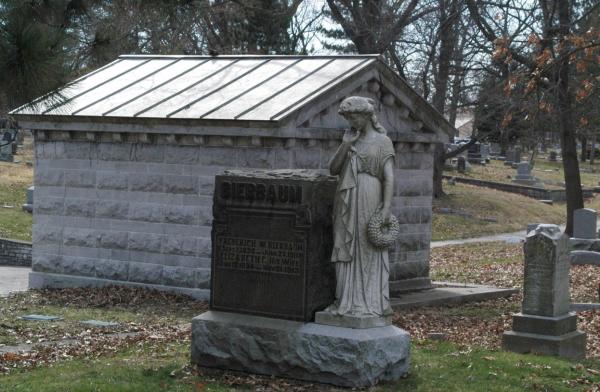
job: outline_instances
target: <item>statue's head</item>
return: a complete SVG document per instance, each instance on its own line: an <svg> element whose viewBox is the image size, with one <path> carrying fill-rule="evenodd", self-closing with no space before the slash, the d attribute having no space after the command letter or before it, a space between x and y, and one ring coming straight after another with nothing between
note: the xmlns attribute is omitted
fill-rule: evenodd
<svg viewBox="0 0 600 392"><path fill-rule="evenodd" d="M375 114L375 102L373 99L359 96L352 96L344 99L341 103L339 107L338 113L348 120L353 127L362 128L362 124L366 121L370 121L374 128L379 132L385 134L386 130L379 124Z"/></svg>
<svg viewBox="0 0 600 392"><path fill-rule="evenodd" d="M338 113L343 116L350 113L359 113L371 115L375 113L375 101L370 98L361 97L357 96L352 96L344 99L341 103L339 108Z"/></svg>

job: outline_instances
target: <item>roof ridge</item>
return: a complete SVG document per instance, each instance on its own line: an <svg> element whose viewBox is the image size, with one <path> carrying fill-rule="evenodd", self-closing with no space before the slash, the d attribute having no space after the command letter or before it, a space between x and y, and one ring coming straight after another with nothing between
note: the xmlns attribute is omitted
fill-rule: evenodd
<svg viewBox="0 0 600 392"><path fill-rule="evenodd" d="M224 59L241 58L245 59L264 58L296 59L311 59L334 58L342 59L347 58L380 58L381 54L358 54L328 55L270 55L248 54L240 55L226 54L214 56L208 55L167 55L135 54L124 54L117 57L120 59L133 58L137 59L150 58L161 58L206 59L218 59L222 58Z"/></svg>

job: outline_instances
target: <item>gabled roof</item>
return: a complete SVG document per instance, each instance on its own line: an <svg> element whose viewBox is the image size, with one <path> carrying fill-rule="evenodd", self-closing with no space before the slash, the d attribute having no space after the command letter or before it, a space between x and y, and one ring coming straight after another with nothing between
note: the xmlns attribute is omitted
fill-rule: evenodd
<svg viewBox="0 0 600 392"><path fill-rule="evenodd" d="M306 100L340 80L348 77L377 60L377 56L296 57L292 56L222 56L214 57L192 56L137 56L127 55L90 74L85 75L59 91L68 99L57 106L42 99L34 106L24 106L10 113L19 114L164 118L276 121Z"/></svg>
<svg viewBox="0 0 600 392"><path fill-rule="evenodd" d="M156 120L161 124L168 120L208 125L214 122L249 124L272 124L279 127L302 109L357 77L375 69L396 84L404 97L402 101L419 101L407 107L413 112L434 131L449 134L454 132L446 120L410 88L405 81L390 71L377 55L321 56L168 56L124 55L111 63L74 81L59 90L59 95L65 98L57 104L55 98L42 97L10 112L15 118L33 122L44 121L83 121L87 122L104 121L116 122L127 119L125 122Z"/></svg>

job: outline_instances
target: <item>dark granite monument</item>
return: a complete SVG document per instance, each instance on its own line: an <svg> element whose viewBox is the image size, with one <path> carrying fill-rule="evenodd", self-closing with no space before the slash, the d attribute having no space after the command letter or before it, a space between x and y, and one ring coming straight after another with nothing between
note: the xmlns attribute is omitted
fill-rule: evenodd
<svg viewBox="0 0 600 392"><path fill-rule="evenodd" d="M335 178L304 170L248 171L232 171L216 176L213 213L214 217L212 236L213 251L212 266L211 309L309 322L313 319L315 311L322 309L333 301L335 286L333 264L329 262L332 247L331 228L331 215L336 182Z"/></svg>

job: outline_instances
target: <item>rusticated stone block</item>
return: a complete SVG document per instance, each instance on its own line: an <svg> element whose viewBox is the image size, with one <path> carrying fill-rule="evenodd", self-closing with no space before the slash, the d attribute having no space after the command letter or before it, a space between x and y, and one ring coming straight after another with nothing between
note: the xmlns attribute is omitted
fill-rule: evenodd
<svg viewBox="0 0 600 392"><path fill-rule="evenodd" d="M225 147L205 147L207 148L202 148L199 154L198 161L201 165L212 166L223 166L231 168L235 168L237 163L237 149L233 148Z"/></svg>
<svg viewBox="0 0 600 392"><path fill-rule="evenodd" d="M198 162L198 158L200 151L199 147L185 146L163 146L164 151L165 161L166 163L189 164L193 164Z"/></svg>
<svg viewBox="0 0 600 392"><path fill-rule="evenodd" d="M99 246L103 248L122 249L128 249L129 232L109 231L103 231L99 233Z"/></svg>
<svg viewBox="0 0 600 392"><path fill-rule="evenodd" d="M33 206L33 213L36 215L40 214L49 215L64 215L64 199L57 197L41 197L38 195Z"/></svg>
<svg viewBox="0 0 600 392"><path fill-rule="evenodd" d="M148 162L163 162L165 159L165 149L163 146L147 144L135 144L134 155L133 153L135 161Z"/></svg>
<svg viewBox="0 0 600 392"><path fill-rule="evenodd" d="M123 190L128 189L128 175L124 174L117 173L113 171L98 171L96 177L97 181L96 185L98 189Z"/></svg>
<svg viewBox="0 0 600 392"><path fill-rule="evenodd" d="M97 202L95 211L96 217L100 218L115 219L127 219L129 211L129 203L125 201L120 201L102 200Z"/></svg>
<svg viewBox="0 0 600 392"><path fill-rule="evenodd" d="M197 239L189 237L168 237L164 242L162 251L163 253L181 255L187 255L191 256L196 255L198 245L197 244Z"/></svg>
<svg viewBox="0 0 600 392"><path fill-rule="evenodd" d="M407 332L393 326L365 329L353 329L230 313L210 311L192 319L192 363L202 366L301 379L347 387L369 387L381 381L397 380L409 371L410 337Z"/></svg>
<svg viewBox="0 0 600 392"><path fill-rule="evenodd" d="M32 252L32 270L39 272L47 272L51 273L60 272L59 266L59 262L60 256L53 254L49 254L37 252Z"/></svg>
<svg viewBox="0 0 600 392"><path fill-rule="evenodd" d="M39 168L41 169L36 169L35 174L35 184L42 186L64 186L64 174L62 170L58 169L43 169Z"/></svg>
<svg viewBox="0 0 600 392"><path fill-rule="evenodd" d="M99 259L95 261L95 267L96 277L104 279L116 280L120 281L124 281L128 280L128 276L129 262L125 261Z"/></svg>
<svg viewBox="0 0 600 392"><path fill-rule="evenodd" d="M32 233L32 240L37 244L58 244L62 243L62 234L63 230L62 227L59 227L47 225L40 225L38 224L33 226Z"/></svg>
<svg viewBox="0 0 600 392"><path fill-rule="evenodd" d="M237 166L245 168L272 168L274 164L275 157L275 153L272 149L260 148L255 148L249 147L247 148L240 148L238 151L238 159Z"/></svg>
<svg viewBox="0 0 600 392"><path fill-rule="evenodd" d="M64 204L64 211L65 215L70 216L89 217L93 217L95 214L95 200L87 199L78 199L66 198Z"/></svg>
<svg viewBox="0 0 600 392"><path fill-rule="evenodd" d="M191 287L195 287L195 269L191 268L180 267L164 266L162 273L163 284L168 286Z"/></svg>
<svg viewBox="0 0 600 392"><path fill-rule="evenodd" d="M132 160L132 145L125 143L100 143L97 148L98 154L98 159L106 161L128 161Z"/></svg>
<svg viewBox="0 0 600 392"><path fill-rule="evenodd" d="M197 288L206 289L210 289L211 272L209 268L202 268L200 269L196 269L194 275L194 287Z"/></svg>
<svg viewBox="0 0 600 392"><path fill-rule="evenodd" d="M134 220L152 222L163 222L165 217L164 216L163 206L161 204L151 203L135 203L130 205L129 212L129 219Z"/></svg>
<svg viewBox="0 0 600 392"><path fill-rule="evenodd" d="M198 192L198 178L187 176L170 175L163 178L166 193L183 194L193 194Z"/></svg>
<svg viewBox="0 0 600 392"><path fill-rule="evenodd" d="M163 181L163 176L154 174L136 174L138 173L130 175L129 182L130 189L133 191L152 192L163 192L165 188Z"/></svg>
<svg viewBox="0 0 600 392"><path fill-rule="evenodd" d="M96 183L95 172L87 170L84 171L80 170L66 170L64 173L64 180L65 186L71 187L92 188L94 187Z"/></svg>
<svg viewBox="0 0 600 392"><path fill-rule="evenodd" d="M61 270L63 274L71 275L88 276L95 276L95 263L94 259L90 258L63 256L60 259Z"/></svg>
<svg viewBox="0 0 600 392"><path fill-rule="evenodd" d="M164 209L164 221L168 223L184 224L188 225L197 223L197 213L198 209L197 207L181 206L166 206Z"/></svg>
<svg viewBox="0 0 600 392"><path fill-rule="evenodd" d="M154 234L146 233L135 233L133 232L129 234L128 245L128 249L131 250L149 252L160 252L164 236Z"/></svg>
<svg viewBox="0 0 600 392"><path fill-rule="evenodd" d="M88 247L93 248L98 246L99 241L99 237L97 231L91 229L73 228L65 228L63 232L63 244L67 246Z"/></svg>
<svg viewBox="0 0 600 392"><path fill-rule="evenodd" d="M153 264L133 262L129 262L129 281L135 282L146 283L154 283L161 282L162 278L163 266L159 264Z"/></svg>

